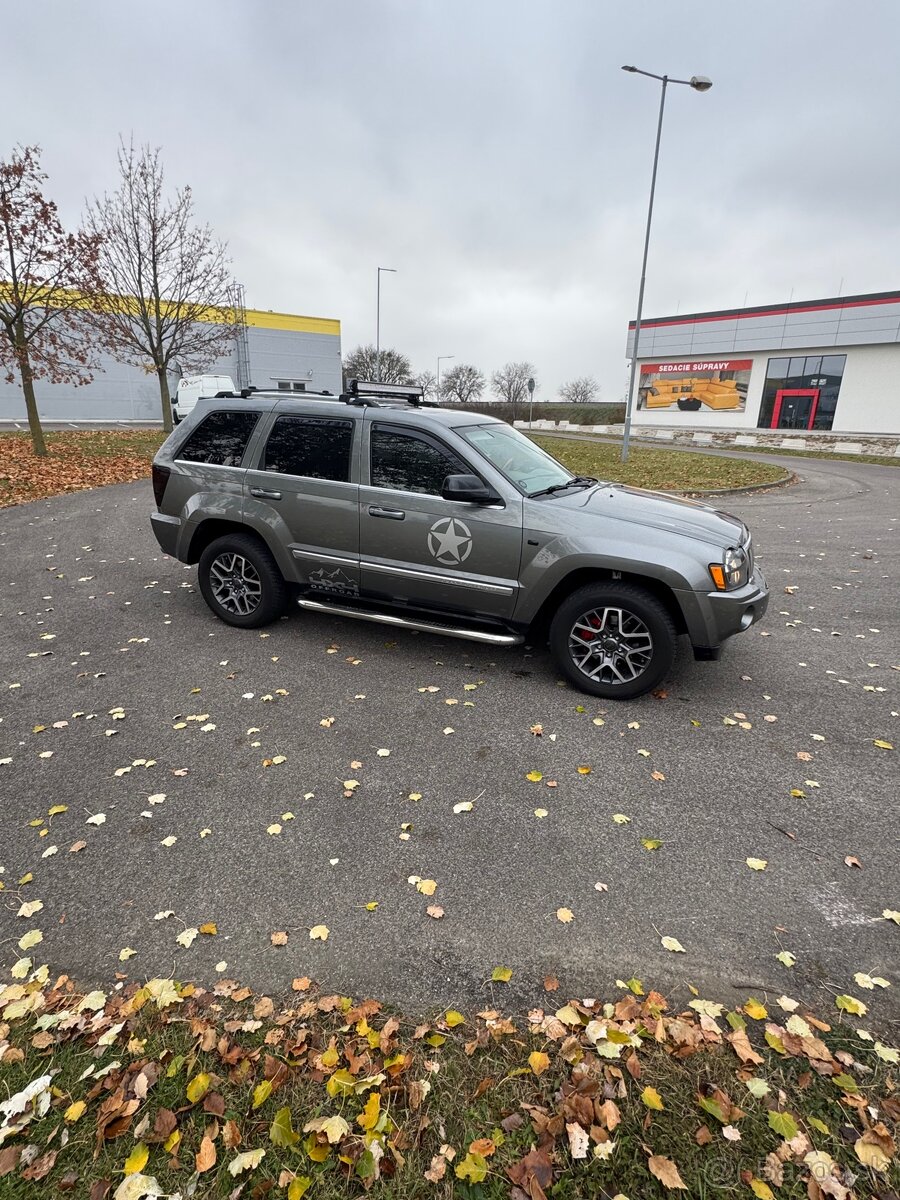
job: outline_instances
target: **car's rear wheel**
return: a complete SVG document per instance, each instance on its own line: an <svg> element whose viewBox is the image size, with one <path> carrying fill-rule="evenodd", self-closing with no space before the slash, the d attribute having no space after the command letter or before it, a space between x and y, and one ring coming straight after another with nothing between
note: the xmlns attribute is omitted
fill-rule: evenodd
<svg viewBox="0 0 900 1200"><path fill-rule="evenodd" d="M243 628L258 628L271 623L285 613L289 595L288 587L273 557L266 546L253 535L237 533L226 535L212 542L201 555L198 570L200 590L209 607L218 618L231 625Z"/></svg>
<svg viewBox="0 0 900 1200"><path fill-rule="evenodd" d="M551 651L557 664L569 682L582 691L608 699L632 699L654 688L670 670L674 658L677 634L670 614L657 598L638 586L616 582L590 584L576 591L561 604L551 622L549 638Z"/></svg>

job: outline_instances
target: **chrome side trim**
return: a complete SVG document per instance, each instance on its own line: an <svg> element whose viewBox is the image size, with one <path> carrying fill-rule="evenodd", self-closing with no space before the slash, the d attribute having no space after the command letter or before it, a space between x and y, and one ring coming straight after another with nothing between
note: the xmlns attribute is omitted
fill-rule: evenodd
<svg viewBox="0 0 900 1200"><path fill-rule="evenodd" d="M361 565L358 559L294 548L293 547L291 552L293 557L301 559L306 558L352 566L357 568Z"/></svg>
<svg viewBox="0 0 900 1200"><path fill-rule="evenodd" d="M485 631L445 625L440 623L408 618L393 614L358 609L325 603L300 597L297 602L298 606L304 609L321 613L350 617L367 621L422 631L467 640L496 645L518 645L524 641L524 636L516 634L495 634Z"/></svg>
<svg viewBox="0 0 900 1200"><path fill-rule="evenodd" d="M377 572L420 580L431 583L446 584L498 595L511 596L514 590L511 586L485 583L466 578L440 574L414 569L402 568L379 564L363 560L360 565L363 569Z"/></svg>

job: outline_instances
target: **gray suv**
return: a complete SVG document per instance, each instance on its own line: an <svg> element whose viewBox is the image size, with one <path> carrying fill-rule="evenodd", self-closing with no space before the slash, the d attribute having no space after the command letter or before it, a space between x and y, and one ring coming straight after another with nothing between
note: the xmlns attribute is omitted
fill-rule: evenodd
<svg viewBox="0 0 900 1200"><path fill-rule="evenodd" d="M166 440L153 463L153 530L164 553L198 566L201 592L215 615L230 625L254 629L282 617L292 599L299 607L503 646L546 637L557 665L571 685L607 699L629 699L656 687L671 668L679 635L688 635L697 659L716 659L725 640L762 618L769 595L743 522L704 504L574 475L524 435L500 420L472 413L424 406L417 392L359 384L346 395L297 398L262 392L202 402Z"/></svg>

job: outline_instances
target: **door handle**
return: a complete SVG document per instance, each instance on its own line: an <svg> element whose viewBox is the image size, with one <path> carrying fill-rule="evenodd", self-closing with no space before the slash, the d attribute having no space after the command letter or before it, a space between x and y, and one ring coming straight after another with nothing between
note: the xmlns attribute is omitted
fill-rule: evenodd
<svg viewBox="0 0 900 1200"><path fill-rule="evenodd" d="M405 512L401 510L387 509L376 506L368 506L368 512L370 516L384 518L394 520L405 520Z"/></svg>
<svg viewBox="0 0 900 1200"><path fill-rule="evenodd" d="M255 497L276 500L280 500L283 494L279 491L270 490L254 487L250 487L250 494Z"/></svg>

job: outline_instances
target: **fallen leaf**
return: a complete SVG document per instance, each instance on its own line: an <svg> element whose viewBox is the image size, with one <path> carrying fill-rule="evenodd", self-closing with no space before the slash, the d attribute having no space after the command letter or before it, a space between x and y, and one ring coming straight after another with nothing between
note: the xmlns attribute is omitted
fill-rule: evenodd
<svg viewBox="0 0 900 1200"><path fill-rule="evenodd" d="M327 926L321 924L313 927L310 930L309 936L311 940L327 941L329 934L329 930Z"/></svg>
<svg viewBox="0 0 900 1200"><path fill-rule="evenodd" d="M685 953L684 947L681 944L676 938L669 936L665 936L661 938L661 943L664 948L672 952L678 952Z"/></svg>
<svg viewBox="0 0 900 1200"><path fill-rule="evenodd" d="M578 1122L567 1122L565 1126L572 1158L577 1160L587 1158L589 1143L588 1134Z"/></svg>
<svg viewBox="0 0 900 1200"><path fill-rule="evenodd" d="M746 863L751 870L758 871L762 871L766 869L767 864L767 860L756 858L747 858Z"/></svg>
<svg viewBox="0 0 900 1200"><path fill-rule="evenodd" d="M656 1111L664 1111L664 1103L657 1089L647 1085L643 1090L641 1094L642 1101L647 1108Z"/></svg>
<svg viewBox="0 0 900 1200"><path fill-rule="evenodd" d="M283 946L287 944L288 940L288 934L284 931L275 931L270 936L270 941L273 946Z"/></svg>
<svg viewBox="0 0 900 1200"><path fill-rule="evenodd" d="M550 1061L549 1057L546 1053L539 1051L534 1051L529 1055L528 1062L530 1067L535 1076L539 1077L550 1067Z"/></svg>
<svg viewBox="0 0 900 1200"><path fill-rule="evenodd" d="M142 1171L149 1158L149 1148L145 1143L139 1142L130 1153L125 1162L123 1168L123 1174L127 1176L138 1174Z"/></svg>
<svg viewBox="0 0 900 1200"><path fill-rule="evenodd" d="M561 907L556 912L556 916L559 921L563 923L569 923L575 918L573 913L568 907Z"/></svg>
<svg viewBox="0 0 900 1200"><path fill-rule="evenodd" d="M260 1148L238 1154L235 1158L228 1166L228 1173L234 1177L246 1170L252 1170L258 1167L266 1152L265 1149Z"/></svg>
<svg viewBox="0 0 900 1200"><path fill-rule="evenodd" d="M494 966L491 976L491 980L495 982L509 982L513 973L511 968L504 966Z"/></svg>
<svg viewBox="0 0 900 1200"><path fill-rule="evenodd" d="M680 1176L676 1163L669 1157L654 1155L648 1158L648 1166L651 1173L657 1179L668 1189L688 1190Z"/></svg>
<svg viewBox="0 0 900 1200"><path fill-rule="evenodd" d="M195 1157L195 1168L198 1173L202 1173L212 1168L215 1164L217 1158L215 1144L206 1134L202 1139L200 1147Z"/></svg>

